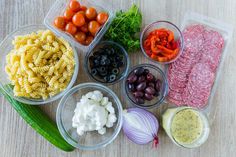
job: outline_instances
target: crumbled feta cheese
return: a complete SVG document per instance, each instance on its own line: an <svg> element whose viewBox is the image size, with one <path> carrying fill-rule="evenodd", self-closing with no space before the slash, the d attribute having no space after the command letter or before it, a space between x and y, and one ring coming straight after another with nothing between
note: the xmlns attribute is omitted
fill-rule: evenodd
<svg viewBox="0 0 236 157"><path fill-rule="evenodd" d="M85 132L90 131L98 131L99 134L105 134L106 130L105 126L109 128L113 126L117 119L115 115L115 111L113 107L111 101L110 103L107 97L103 97L103 94L99 91L95 90L97 91L90 92L82 96L79 102L78 102L74 111L74 115L72 119L72 127L76 128L77 130L77 135L82 136Z"/></svg>

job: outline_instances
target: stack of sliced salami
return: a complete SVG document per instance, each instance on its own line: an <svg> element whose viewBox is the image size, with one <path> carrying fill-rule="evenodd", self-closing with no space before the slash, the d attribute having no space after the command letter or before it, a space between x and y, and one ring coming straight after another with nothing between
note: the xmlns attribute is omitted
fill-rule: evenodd
<svg viewBox="0 0 236 157"><path fill-rule="evenodd" d="M199 108L203 108L207 104L215 78L215 74L220 61L220 60L224 45L224 38L220 33L203 25L197 24L193 25L187 26L183 32L184 42L184 50L182 54L177 61L176 61L169 65L167 77L168 77L169 89L168 100L178 106L186 105Z"/></svg>

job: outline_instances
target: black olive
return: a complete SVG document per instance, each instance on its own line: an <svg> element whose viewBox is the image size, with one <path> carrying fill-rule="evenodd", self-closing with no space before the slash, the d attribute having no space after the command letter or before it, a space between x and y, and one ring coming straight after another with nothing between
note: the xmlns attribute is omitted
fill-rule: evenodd
<svg viewBox="0 0 236 157"><path fill-rule="evenodd" d="M99 72L103 72L106 71L106 68L103 66L99 67L98 70Z"/></svg>
<svg viewBox="0 0 236 157"><path fill-rule="evenodd" d="M117 68L118 67L116 62L113 62L112 65L113 67Z"/></svg>
<svg viewBox="0 0 236 157"><path fill-rule="evenodd" d="M112 74L116 74L115 75L119 74L119 69L118 68L114 68L113 70L112 68Z"/></svg>
<svg viewBox="0 0 236 157"><path fill-rule="evenodd" d="M110 74L109 81L110 82L114 82L116 79L116 75L112 74L111 76Z"/></svg>
<svg viewBox="0 0 236 157"><path fill-rule="evenodd" d="M94 76L97 75L97 68L96 70L95 68L91 70L91 74Z"/></svg>
<svg viewBox="0 0 236 157"><path fill-rule="evenodd" d="M107 76L103 77L103 78L105 82L109 82L109 76Z"/></svg>

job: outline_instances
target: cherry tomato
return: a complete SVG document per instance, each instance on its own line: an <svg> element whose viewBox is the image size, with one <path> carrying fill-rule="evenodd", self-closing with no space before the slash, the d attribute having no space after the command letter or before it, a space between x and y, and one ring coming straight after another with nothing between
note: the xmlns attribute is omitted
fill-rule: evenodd
<svg viewBox="0 0 236 157"><path fill-rule="evenodd" d="M74 36L77 41L81 43L85 43L84 42L86 38L86 34L83 32L80 31L76 33L75 36Z"/></svg>
<svg viewBox="0 0 236 157"><path fill-rule="evenodd" d="M96 21L91 21L90 23L89 21L88 28L89 30L92 35L95 36L97 32L98 32L100 28L100 24Z"/></svg>
<svg viewBox="0 0 236 157"><path fill-rule="evenodd" d="M108 15L106 12L102 12L98 14L96 19L100 24L104 24L107 20L109 16Z"/></svg>
<svg viewBox="0 0 236 157"><path fill-rule="evenodd" d="M77 29L77 27L71 22L69 22L66 26L65 30L67 31L65 32L71 33L69 34L74 35L76 33Z"/></svg>
<svg viewBox="0 0 236 157"><path fill-rule="evenodd" d="M71 20L75 13L70 9L67 9L64 13L64 18L67 20Z"/></svg>
<svg viewBox="0 0 236 157"><path fill-rule="evenodd" d="M82 6L81 5L80 10L85 12L87 9L87 7L86 6Z"/></svg>
<svg viewBox="0 0 236 157"><path fill-rule="evenodd" d="M75 12L79 11L80 7L80 3L78 1L74 0L72 0L69 5L69 8L73 11Z"/></svg>
<svg viewBox="0 0 236 157"><path fill-rule="evenodd" d="M87 36L86 40L85 41L85 45L89 45L93 40L94 39L93 36Z"/></svg>
<svg viewBox="0 0 236 157"><path fill-rule="evenodd" d="M72 20L73 24L79 27L83 26L85 23L85 18L83 14L81 13L77 13L73 16Z"/></svg>
<svg viewBox="0 0 236 157"><path fill-rule="evenodd" d="M88 24L86 22L81 28L80 26L80 30L85 33L89 32L88 28Z"/></svg>
<svg viewBox="0 0 236 157"><path fill-rule="evenodd" d="M66 21L64 17L57 17L54 21L54 25L58 28L60 29L64 29L66 24Z"/></svg>
<svg viewBox="0 0 236 157"><path fill-rule="evenodd" d="M87 18L90 20L92 20L96 18L97 14L97 12L95 8L91 7L87 9L85 13Z"/></svg>

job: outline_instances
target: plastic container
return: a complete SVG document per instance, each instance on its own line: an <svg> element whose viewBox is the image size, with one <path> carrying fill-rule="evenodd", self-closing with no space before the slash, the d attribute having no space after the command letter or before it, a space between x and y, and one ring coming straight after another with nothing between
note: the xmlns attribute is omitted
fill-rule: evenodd
<svg viewBox="0 0 236 157"><path fill-rule="evenodd" d="M47 29L45 26L41 25L30 25L17 29L19 30L14 31L7 36L1 43L0 45L1 53L2 55L0 64L1 70L0 83L0 87L9 95L13 98L23 103L29 104L32 105L37 105L49 103L56 100L60 98L72 87L75 82L77 78L79 66L79 62L77 53L74 47L71 45L73 49L75 61L76 62L75 67L74 73L72 77L70 82L65 90L56 95L45 100L41 99L33 99L21 97L17 97L15 96L11 87L5 85L11 84L11 83L6 72L5 73L6 58L7 54L13 49L12 41L13 41L15 36L30 34L28 33L39 31L37 30Z"/></svg>
<svg viewBox="0 0 236 157"><path fill-rule="evenodd" d="M173 62L182 54L184 45L183 41L183 37L181 32L179 28L174 24L168 21L158 21L154 22L145 27L141 34L140 38L140 42L142 53L143 51L144 56L153 61L157 63L164 64L168 64ZM159 62L153 59L149 56L147 54L143 46L143 44L148 35L153 31L161 28L165 28L172 31L174 33L175 37L175 41L177 41L177 46L179 49L178 55L173 59L169 61L165 62Z"/></svg>
<svg viewBox="0 0 236 157"><path fill-rule="evenodd" d="M85 5L87 7L91 7L91 6L95 7L98 12L103 11L107 12L109 15L109 17L107 21L96 35L94 39L90 45L86 46L83 45L78 42L69 34L56 28L53 23L54 23L54 19L59 16L63 15L64 12L68 6L68 5L71 0L57 0L50 9L46 16L44 20L44 24L51 30L56 34L63 37L64 38L69 41L76 47L84 52L86 52L92 49L99 41L103 36L109 27L111 23L114 16L114 14L111 7L110 7L108 3L104 3L103 1L99 0L94 1L92 0L79 0L79 1L81 5Z"/></svg>
<svg viewBox="0 0 236 157"><path fill-rule="evenodd" d="M223 36L225 44L223 50L218 68L217 68L215 80L211 90L211 93L209 97L207 105L203 108L201 110L206 113L210 121L210 125L213 121L217 110L217 106L214 105L213 102L215 95L217 89L218 81L220 78L220 76L224 60L228 50L229 44L230 44L233 32L233 27L230 25L224 23L224 22L208 17L191 12L187 12L182 23L181 30L184 30L185 27L194 24L201 24L212 30L214 30L218 32Z"/></svg>
<svg viewBox="0 0 236 157"><path fill-rule="evenodd" d="M95 83L84 83L74 87L66 93L65 94L61 100L58 107L57 112L56 119L59 130L61 134L68 143L77 148L85 150L93 150L101 148L106 146L112 142L117 136L121 129L122 125L122 106L120 100L112 90L102 85ZM112 128L107 128L107 132L103 135L98 134L97 131L89 132L86 133L82 136L78 136L76 129L72 127L72 117L73 117L77 102L81 99L82 95L95 90L98 90L102 92L104 96L108 97L109 101L111 101L115 110L115 115L116 113L117 120Z"/></svg>
<svg viewBox="0 0 236 157"><path fill-rule="evenodd" d="M123 83L123 87L124 93L131 104L135 105L136 106L141 108L148 109L160 106L164 100L167 95L168 91L168 85L166 77L164 72L158 67L154 65L150 64L139 64L141 65L134 66L129 72L127 76L124 80ZM162 84L160 89L160 93L158 97L154 97L154 99L150 101L145 100L145 102L144 104L140 104L136 103L135 99L132 93L132 92L129 91L127 83L127 78L133 73L135 69L139 68L141 67L145 69L148 69L155 77L161 80Z"/></svg>
<svg viewBox="0 0 236 157"><path fill-rule="evenodd" d="M85 71L86 71L90 78L97 82L108 85L112 85L117 83L123 79L127 74L129 69L130 63L129 56L125 49L119 44L112 41L102 41L93 49L89 52L87 54L85 58L84 67ZM119 73L117 78L115 81L108 83L110 82L105 82L104 80L97 77L98 76L93 76L91 72L90 63L89 59L97 49L104 47L105 46L113 46L113 48L115 48L119 49L123 57L123 61L124 65L120 68L119 67L120 73Z"/></svg>

